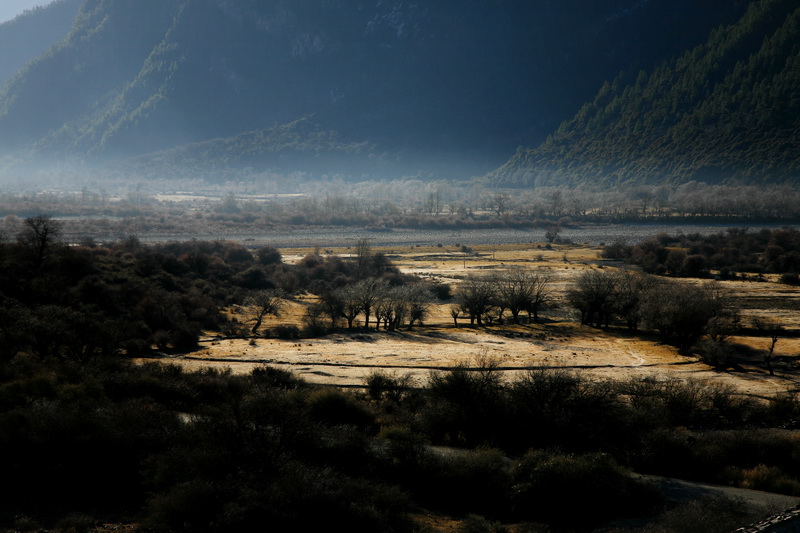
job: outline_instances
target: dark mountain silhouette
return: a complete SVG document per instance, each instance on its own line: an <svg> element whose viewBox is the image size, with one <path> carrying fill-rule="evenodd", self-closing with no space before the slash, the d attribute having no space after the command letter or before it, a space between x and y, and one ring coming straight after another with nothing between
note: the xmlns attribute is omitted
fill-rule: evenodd
<svg viewBox="0 0 800 533"><path fill-rule="evenodd" d="M739 22L713 31L707 42L690 50L675 60L634 76L622 76L603 86L594 98L536 149L520 150L503 166L489 175L489 183L502 186L528 186L540 184L564 184L677 183L691 181L749 183L800 181L800 5L794 0L765 0L753 4Z"/></svg>
<svg viewBox="0 0 800 533"><path fill-rule="evenodd" d="M573 0L565 2L514 0L445 0L414 4L400 1L286 0L85 0L67 39L22 69L0 95L0 147L38 157L141 158L168 163L164 158L175 154L174 169L190 153L202 165L197 143L215 142L216 161L243 162L241 134L297 127L297 121L310 116L316 130L336 133L336 147L324 142L313 148L318 163L332 150L330 173L434 172L449 177L466 177L495 168L516 146L537 144L596 91L603 81L623 70L649 68L703 41L714 26L741 16L747 1L699 2L692 0ZM258 163L287 169L307 158L278 156L297 153L296 148L268 146L261 137ZM342 150L350 145L369 146L369 150ZM230 152L220 158L218 148Z"/></svg>

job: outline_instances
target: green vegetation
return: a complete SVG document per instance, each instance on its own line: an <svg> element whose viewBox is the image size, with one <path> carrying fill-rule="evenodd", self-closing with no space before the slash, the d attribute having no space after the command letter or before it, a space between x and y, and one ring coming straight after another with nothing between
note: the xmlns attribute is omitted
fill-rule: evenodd
<svg viewBox="0 0 800 533"><path fill-rule="evenodd" d="M752 3L740 22L714 30L707 42L648 72L641 71L634 76L624 74L603 86L592 101L587 103L539 147L532 150L520 150L502 167L488 177L494 185L517 186L557 184L684 183L694 180L715 183L723 181L740 183L795 182L800 171L798 140L800 109L797 59L800 54L800 9L792 0L762 0Z"/></svg>

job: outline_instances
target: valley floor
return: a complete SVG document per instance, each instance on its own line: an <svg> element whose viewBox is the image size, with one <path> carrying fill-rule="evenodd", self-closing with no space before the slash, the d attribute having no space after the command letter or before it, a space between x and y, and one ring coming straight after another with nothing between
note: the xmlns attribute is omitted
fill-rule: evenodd
<svg viewBox="0 0 800 533"><path fill-rule="evenodd" d="M800 290L776 283L748 281L720 282L741 309L743 324L755 316L778 317L787 327L787 334L777 342L774 377L769 375L761 355L769 346L769 338L737 336L730 340L747 348L737 360L736 369L719 371L662 343L654 336L631 333L622 328L601 329L579 325L563 298L571 279L588 268L617 268L620 264L599 259L598 247L563 245L546 248L534 245L509 245L500 247L477 247L472 255L435 247L382 250L405 272L447 283L457 283L467 276L518 266L541 268L550 272L553 292L552 305L543 314L541 323L471 327L467 319L459 319L457 327L449 313L449 304L435 305L423 327L393 332L362 328L317 338L289 341L270 338L246 339L222 338L212 332L202 340L200 350L169 358L190 369L219 365L243 373L262 363L286 369L312 383L350 387L363 387L367 376L378 369L397 376L410 375L413 385L423 386L432 372L458 365L477 366L481 360L492 360L509 380L533 369L556 367L590 374L598 379L628 380L648 377L692 379L731 387L742 394L763 397L800 388ZM291 301L286 314L266 325L300 324L302 314L311 297ZM303 257L303 250L291 250L284 260L293 262ZM333 250L345 256L349 249Z"/></svg>

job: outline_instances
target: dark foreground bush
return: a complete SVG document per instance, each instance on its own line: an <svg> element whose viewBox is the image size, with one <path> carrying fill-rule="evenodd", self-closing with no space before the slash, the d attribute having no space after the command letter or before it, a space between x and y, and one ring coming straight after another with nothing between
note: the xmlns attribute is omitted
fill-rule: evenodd
<svg viewBox="0 0 800 533"><path fill-rule="evenodd" d="M800 493L800 442L791 430L761 428L788 425L800 412L796 395L784 395L758 406L724 388L674 380L598 383L564 372L534 372L514 383L502 381L495 365L488 363L437 375L430 389L394 391L403 378L373 375L366 395L315 387L281 370L264 366L245 376L217 370L186 372L175 366L156 364L134 365L111 358L82 363L17 357L0 366L0 529L51 529L63 523L76 530L96 521L141 522L155 532L286 530L327 530L344 524L354 531L415 531L406 514L413 509L463 518L475 514L470 527L501 531L504 523L540 523L557 530L592 528L608 520L648 515L659 501L653 490L632 478L622 464L641 472L795 494ZM459 444L460 449L433 447L430 442ZM523 449L536 449L510 465Z"/></svg>
<svg viewBox="0 0 800 533"><path fill-rule="evenodd" d="M660 502L660 496L657 490L644 482L636 480L608 455L595 453L582 455L570 455L557 452L533 451L525 455L511 470L513 480L512 503L515 514L520 519L534 519L563 527L584 529L613 518L641 516L656 509ZM575 512L577 506L581 512Z"/></svg>
<svg viewBox="0 0 800 533"><path fill-rule="evenodd" d="M715 533L728 533L736 530L744 525L757 521L761 516L751 512L739 500L721 497L710 497L685 503L676 506L665 512L651 525L637 530L643 533L679 533L692 532Z"/></svg>

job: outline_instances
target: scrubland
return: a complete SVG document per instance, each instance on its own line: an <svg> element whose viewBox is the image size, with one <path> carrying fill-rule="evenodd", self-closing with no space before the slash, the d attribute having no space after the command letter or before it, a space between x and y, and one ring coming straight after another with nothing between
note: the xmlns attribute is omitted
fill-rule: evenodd
<svg viewBox="0 0 800 533"><path fill-rule="evenodd" d="M57 242L58 223L39 216L19 227L16 242L1 242L0 444L2 448L0 528L16 531L164 531L321 530L335 524L363 531L727 531L800 502L798 358L798 288L776 273L679 280L636 273L601 248L555 242L507 246L371 247L368 238L339 249L251 249L230 241L192 241L145 245L133 236L108 244ZM610 300L595 308L592 290L610 286ZM524 306L504 289L527 286ZM363 300L376 296L367 319ZM669 317L653 314L663 307L674 310ZM624 292L627 282L642 290Z"/></svg>

